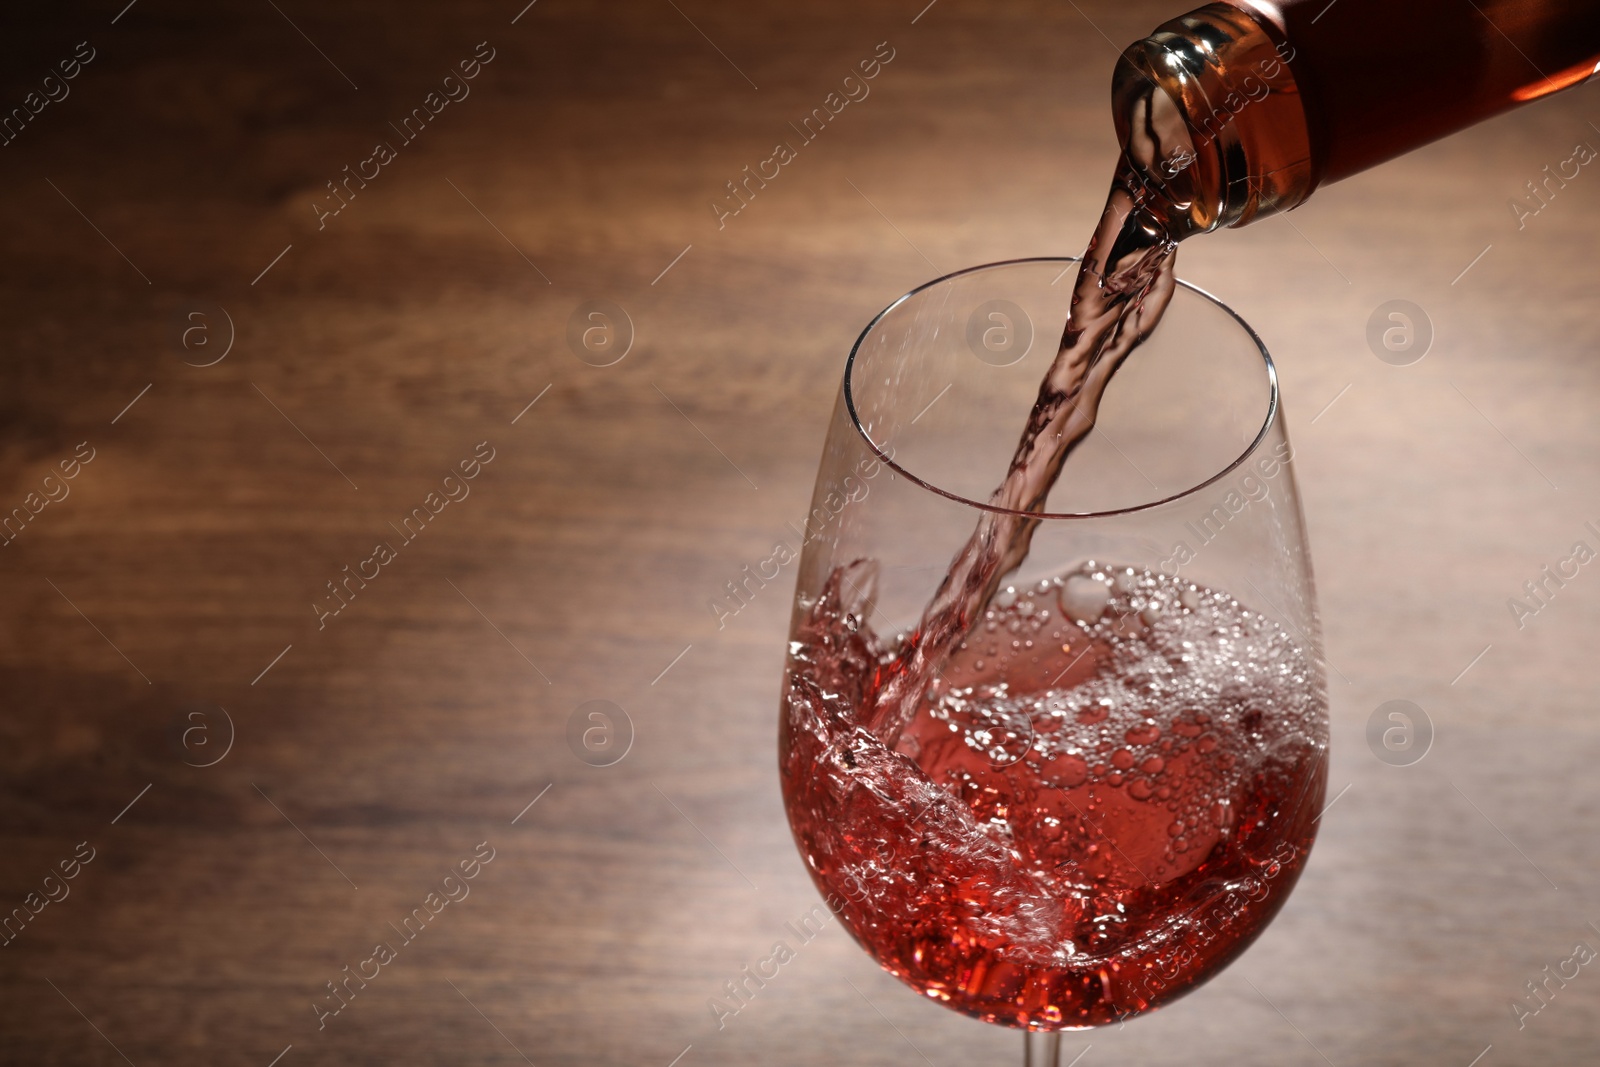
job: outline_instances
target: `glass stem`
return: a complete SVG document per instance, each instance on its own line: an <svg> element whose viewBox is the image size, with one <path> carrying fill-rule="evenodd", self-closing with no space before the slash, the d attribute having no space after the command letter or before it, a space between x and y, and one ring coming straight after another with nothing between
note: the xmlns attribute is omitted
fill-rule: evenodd
<svg viewBox="0 0 1600 1067"><path fill-rule="evenodd" d="M1024 1031L1025 1051L1024 1067L1059 1067L1062 1034L1057 1032Z"/></svg>

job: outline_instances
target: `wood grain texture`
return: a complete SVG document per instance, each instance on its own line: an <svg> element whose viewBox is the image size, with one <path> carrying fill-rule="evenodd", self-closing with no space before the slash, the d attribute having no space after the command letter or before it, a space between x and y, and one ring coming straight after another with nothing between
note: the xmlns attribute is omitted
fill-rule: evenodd
<svg viewBox="0 0 1600 1067"><path fill-rule="evenodd" d="M993 259L1074 251L1096 214L1113 157L1106 93L1114 50L1179 10L1171 3L584 3L249 5L117 0L0 17L0 102L13 107L85 39L97 55L0 153L1 509L19 506L82 441L95 457L0 553L0 909L16 907L85 840L96 856L0 955L0 1064L511 1064L1014 1063L1020 1041L918 1000L831 925L720 1031L706 1004L818 901L790 841L776 789L774 726L789 593L778 581L720 630L705 603L803 513L845 352L876 309L934 274ZM1240 309L1278 354L1315 553L1334 684L1335 803L1301 887L1263 941L1210 987L1154 1017L1066 1043L1095 1063L1451 1065L1592 1063L1600 982L1587 968L1519 1031L1510 1004L1543 968L1600 939L1600 840L1595 837L1600 574L1586 566L1520 629L1505 603L1600 523L1600 327L1593 312L1600 181L1586 169L1519 231L1507 199L1596 133L1600 90L1586 86L1326 190L1300 212L1185 248L1183 273ZM870 86L721 228L710 205L885 40L895 53ZM312 204L484 40L495 58L321 230ZM313 606L484 440L495 459L321 629ZM486 840L496 858L320 1030L314 1004ZM1433 751L1409 769L1381 765L1363 739L1373 708L1397 697L1419 702L1435 724ZM579 303L600 297L624 306L637 333L626 359L598 369L568 351L566 324ZM1368 316L1391 298L1422 305L1436 336L1420 364L1392 368L1366 347ZM586 767L565 740L574 708L601 698L627 710L635 740L618 765ZM197 299L224 307L237 333L228 357L206 368L182 361L171 322ZM221 742L221 707L237 734L220 763L185 730L204 722Z"/></svg>

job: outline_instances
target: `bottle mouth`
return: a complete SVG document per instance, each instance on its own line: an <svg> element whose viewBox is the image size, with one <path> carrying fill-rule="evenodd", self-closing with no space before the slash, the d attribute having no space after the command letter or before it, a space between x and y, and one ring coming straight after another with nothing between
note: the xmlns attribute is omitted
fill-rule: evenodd
<svg viewBox="0 0 1600 1067"><path fill-rule="evenodd" d="M1169 22L1123 52L1113 74L1113 116L1128 168L1150 195L1176 240L1224 226L1240 226L1261 216L1296 207L1314 190L1315 175L1303 101L1290 62L1295 52L1273 28L1230 3L1212 3Z"/></svg>
<svg viewBox="0 0 1600 1067"><path fill-rule="evenodd" d="M975 499L918 472L895 456L894 442L874 433L861 414L863 390L857 380L868 341L874 339L883 324L907 305L935 289L987 271L1030 266L1052 267L1063 276L1081 262L1081 257L1031 257L973 266L933 279L897 298L872 319L853 344L844 373L843 399L854 430L877 459L901 477L927 491L974 510L1051 521L1077 521L1146 513L1190 499L1234 474L1259 451L1282 418L1279 385L1275 364L1262 339L1242 317L1211 293L1179 278L1177 289L1224 315L1229 327L1236 327L1253 355L1259 358L1264 413L1243 448L1212 472L1191 480L1186 488L1126 506L1066 511L1024 512ZM994 434L1013 435L1018 426L995 425ZM1175 298L1167 312L1170 316L1178 302ZM1004 470L994 471L995 485ZM1159 328L1145 346L1162 334Z"/></svg>

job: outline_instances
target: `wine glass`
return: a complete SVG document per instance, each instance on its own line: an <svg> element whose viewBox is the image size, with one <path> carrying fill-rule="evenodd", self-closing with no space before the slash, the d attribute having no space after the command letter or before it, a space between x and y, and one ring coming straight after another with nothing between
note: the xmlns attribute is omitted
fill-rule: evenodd
<svg viewBox="0 0 1600 1067"><path fill-rule="evenodd" d="M948 275L899 298L869 324L851 351L805 524L780 723L780 773L791 829L816 885L848 931L884 968L927 997L978 1019L1028 1031L1028 1064L1055 1064L1061 1032L1103 1025L1159 1008L1208 980L1247 948L1282 905L1306 861L1326 790L1327 691L1309 558L1273 362L1252 329L1213 296L1180 282L1161 324L1109 383L1094 430L1074 452L1046 502L1026 558L960 632L939 634L919 620L1007 467L1066 318L1074 259L1001 262ZM918 649L949 640L914 686L908 714L887 724L874 705Z"/></svg>

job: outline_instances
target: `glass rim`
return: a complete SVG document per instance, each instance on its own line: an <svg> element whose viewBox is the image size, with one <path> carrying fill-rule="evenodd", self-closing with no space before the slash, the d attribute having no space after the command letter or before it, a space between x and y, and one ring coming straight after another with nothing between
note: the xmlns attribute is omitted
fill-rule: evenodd
<svg viewBox="0 0 1600 1067"><path fill-rule="evenodd" d="M1219 308L1240 327L1255 346L1265 368L1268 386L1267 412L1258 431L1233 461L1206 479L1176 493L1155 500L1120 508L1079 512L1025 512L970 499L940 487L906 469L875 441L861 422L855 403L852 374L864 342L890 313L914 297L930 289L966 275L997 268L1027 264L1074 264L1081 261L1081 256L1019 257L960 269L924 283L901 295L873 317L853 344L844 370L843 389L847 411L854 429L877 458L916 485L959 504L991 513L1049 520L1100 519L1148 511L1186 499L1223 480L1246 463L1256 453L1280 418L1280 393L1276 367L1266 345L1247 321L1215 295L1181 278L1176 283Z"/></svg>

